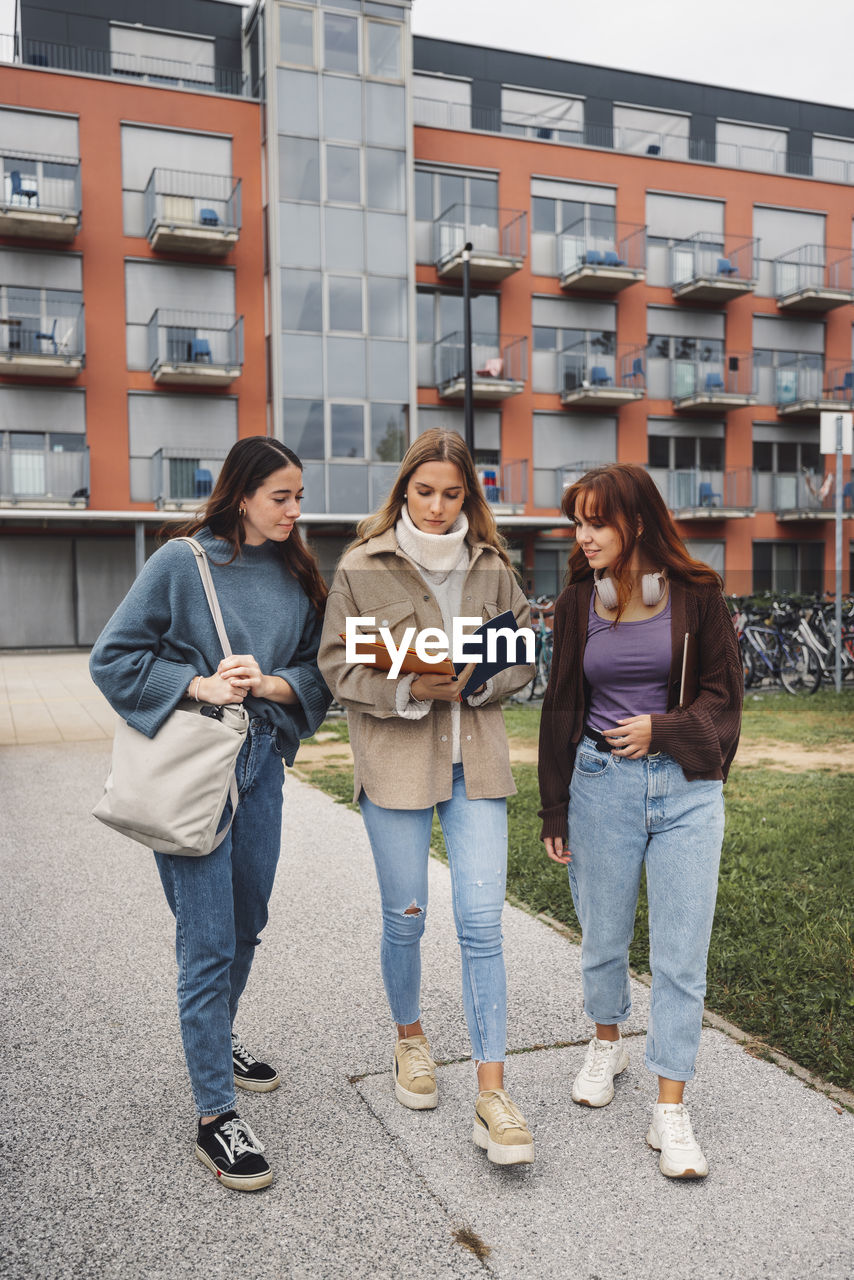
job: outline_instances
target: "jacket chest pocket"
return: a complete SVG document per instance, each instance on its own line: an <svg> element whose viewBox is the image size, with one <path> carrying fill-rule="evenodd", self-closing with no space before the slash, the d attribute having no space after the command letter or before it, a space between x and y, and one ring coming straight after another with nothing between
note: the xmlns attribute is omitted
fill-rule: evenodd
<svg viewBox="0 0 854 1280"><path fill-rule="evenodd" d="M484 600L482 604L482 621L486 621L497 616L501 611L497 602L493 600Z"/></svg>
<svg viewBox="0 0 854 1280"><path fill-rule="evenodd" d="M384 627L388 628L396 643L399 643L406 629L410 627L417 627L415 604L410 598L406 598L388 602L372 607L370 616L374 616L377 629Z"/></svg>

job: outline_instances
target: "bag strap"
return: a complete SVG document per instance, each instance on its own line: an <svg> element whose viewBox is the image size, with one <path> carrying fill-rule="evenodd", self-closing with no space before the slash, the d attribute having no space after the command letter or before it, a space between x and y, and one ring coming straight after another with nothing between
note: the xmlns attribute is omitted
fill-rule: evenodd
<svg viewBox="0 0 854 1280"><path fill-rule="evenodd" d="M213 582L207 555L200 543L191 537L179 537L174 541L183 541L190 545L193 551L205 594L215 625L222 648L225 657L231 656L233 652L226 632L218 599Z"/></svg>
<svg viewBox="0 0 854 1280"><path fill-rule="evenodd" d="M174 540L187 542L193 551L205 594L225 657L231 656L233 652L225 628L218 599L213 582L207 555L200 543L191 537L181 537ZM229 795L232 807L229 821L225 828L218 832L211 848L211 852L218 848L230 831L239 802L239 794L236 779L236 772L232 771L229 783Z"/></svg>

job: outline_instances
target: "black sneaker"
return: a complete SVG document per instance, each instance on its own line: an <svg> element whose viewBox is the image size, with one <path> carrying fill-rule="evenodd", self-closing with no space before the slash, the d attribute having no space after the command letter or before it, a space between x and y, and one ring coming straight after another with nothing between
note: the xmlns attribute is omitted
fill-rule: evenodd
<svg viewBox="0 0 854 1280"><path fill-rule="evenodd" d="M273 1090L279 1086L280 1078L274 1067L256 1060L232 1031L232 1043L234 1078L236 1086L255 1092L265 1092Z"/></svg>
<svg viewBox="0 0 854 1280"><path fill-rule="evenodd" d="M253 1191L270 1185L273 1177L271 1168L262 1155L264 1147L256 1138L249 1126L234 1110L229 1110L214 1121L204 1125L199 1121L195 1152L198 1159L211 1170L224 1185L235 1190Z"/></svg>

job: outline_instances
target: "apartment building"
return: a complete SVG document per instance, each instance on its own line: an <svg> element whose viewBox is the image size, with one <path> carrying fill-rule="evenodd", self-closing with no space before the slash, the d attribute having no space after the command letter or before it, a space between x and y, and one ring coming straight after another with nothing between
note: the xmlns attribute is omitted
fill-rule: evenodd
<svg viewBox="0 0 854 1280"><path fill-rule="evenodd" d="M821 589L833 564L834 476L819 448L819 415L854 405L854 111L411 35L408 0L260 0L246 11L218 0L24 2L16 64L2 68L5 190L0 223L0 432L0 588L18 590L29 624L0 623L0 644L83 643L142 558L143 531L200 503L235 435L270 430L304 459L306 531L328 572L358 519L382 500L409 440L436 423L464 429L462 246L471 243L475 451L483 486L529 590L558 588L568 548L559 503L565 485L590 464L617 459L648 465L690 549L723 573L728 591ZM854 535L850 458L844 478L846 587ZM54 631L33 620L65 591L70 603Z"/></svg>

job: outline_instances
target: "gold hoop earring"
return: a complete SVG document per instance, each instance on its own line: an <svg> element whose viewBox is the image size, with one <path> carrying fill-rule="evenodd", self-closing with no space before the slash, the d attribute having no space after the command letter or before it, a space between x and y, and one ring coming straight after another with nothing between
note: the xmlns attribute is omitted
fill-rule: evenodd
<svg viewBox="0 0 854 1280"><path fill-rule="evenodd" d="M238 515L242 518L246 516L246 509L244 505L239 506Z"/></svg>

